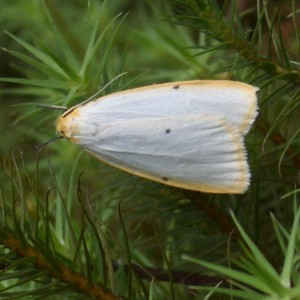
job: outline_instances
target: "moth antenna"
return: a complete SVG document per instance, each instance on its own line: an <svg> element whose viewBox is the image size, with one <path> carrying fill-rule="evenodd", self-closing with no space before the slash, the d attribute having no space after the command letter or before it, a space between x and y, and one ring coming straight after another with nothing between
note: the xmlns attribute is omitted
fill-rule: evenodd
<svg viewBox="0 0 300 300"><path fill-rule="evenodd" d="M126 72L124 72L118 75L107 83L102 89L98 91L93 95L83 102L73 107L72 106L72 110L78 106L84 105L86 103L90 101L97 96L110 85L115 81L126 74L128 73ZM41 108L43 108L55 110L61 110L66 111L69 109L65 106L52 105L44 104L37 104L36 107ZM49 143L44 143L47 144Z"/></svg>
<svg viewBox="0 0 300 300"><path fill-rule="evenodd" d="M33 150L37 150L39 151L49 144L57 140L64 138L64 136L61 136L53 138L42 144L26 150L21 150L22 153L25 153Z"/></svg>
<svg viewBox="0 0 300 300"><path fill-rule="evenodd" d="M37 150L39 151L41 150L49 144L57 140L63 139L65 137L61 135L61 136L56 137L47 141L47 142L40 145L36 146L32 148L26 149L25 150L23 149L20 150L21 153L25 153L33 150Z"/></svg>
<svg viewBox="0 0 300 300"><path fill-rule="evenodd" d="M121 77L127 74L127 72L124 72L120 74L115 77L111 80L98 91L90 97L84 101L72 107L72 111L76 108L85 104L90 101L96 97L101 93L110 85L115 81Z"/></svg>
<svg viewBox="0 0 300 300"><path fill-rule="evenodd" d="M61 110L66 111L68 108L64 106L51 105L45 104L36 104L36 107L39 108L43 108L55 110Z"/></svg>
<svg viewBox="0 0 300 300"><path fill-rule="evenodd" d="M61 136L53 138L42 144L34 147L33 149L38 150L42 149L43 148L49 144L57 140L64 138L64 136Z"/></svg>

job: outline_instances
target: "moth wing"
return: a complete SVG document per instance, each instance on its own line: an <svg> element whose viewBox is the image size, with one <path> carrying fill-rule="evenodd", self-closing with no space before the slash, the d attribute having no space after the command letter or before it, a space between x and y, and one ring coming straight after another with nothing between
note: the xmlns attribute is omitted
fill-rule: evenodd
<svg viewBox="0 0 300 300"><path fill-rule="evenodd" d="M257 114L257 103L256 93L258 89L250 85L240 82L221 80L209 81L197 80L191 81L168 83L148 86L111 94L90 102L79 108L81 111L89 114L91 118L99 119L103 122L120 121L125 121L133 119L149 117L166 117L198 114L217 115L227 120L242 136L247 133Z"/></svg>
<svg viewBox="0 0 300 300"><path fill-rule="evenodd" d="M202 115L188 115L190 116L175 117L148 118L110 123L109 125L90 124L87 119L83 131L78 130L73 137L76 142L82 146L89 152L101 160L116 167L140 176L169 185L192 190L217 193L242 193L246 190L249 183L249 174L243 142L243 138L235 128L227 121L219 117Z"/></svg>

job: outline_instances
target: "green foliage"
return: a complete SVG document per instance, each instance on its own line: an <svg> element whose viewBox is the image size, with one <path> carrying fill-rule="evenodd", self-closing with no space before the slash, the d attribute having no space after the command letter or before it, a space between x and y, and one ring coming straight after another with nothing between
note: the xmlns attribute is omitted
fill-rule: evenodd
<svg viewBox="0 0 300 300"><path fill-rule="evenodd" d="M247 299L251 300L260 299L284 299L288 300L295 299L299 299L300 295L299 280L299 248L295 245L299 244L299 235L300 207L295 209L294 223L290 234L273 216L274 225L274 229L277 233L277 238L281 245L284 259L280 273L274 268L243 229L234 215L232 214L234 222L245 243L243 246L244 256L237 259L236 264L240 269L234 269L221 266L207 262L187 257L185 259L198 264L203 267L213 270L226 276L232 285L237 287L238 289L214 287L212 288L205 288L201 287L199 289L217 292L237 297L240 299Z"/></svg>
<svg viewBox="0 0 300 300"><path fill-rule="evenodd" d="M0 55L1 73L0 109L2 141L0 147L2 166L0 170L0 299L116 299L120 296L128 299L299 299L299 209L297 204L299 161L299 51L300 47L299 20L299 4L295 1L221 1L209 0L131 1L43 1L1 0L0 22L4 31L0 36L3 51ZM97 161L67 141L60 140L43 147L35 147L56 136L54 123L60 113L55 110L47 110L42 105L72 107L98 92L102 95L133 87L160 82L198 79L232 79L248 82L260 88L259 97L260 114L246 141L253 175L250 190L244 195L210 195L190 192L168 187L126 174ZM294 195L294 204L288 197L281 199L286 194ZM235 227L240 234L231 234Z"/></svg>

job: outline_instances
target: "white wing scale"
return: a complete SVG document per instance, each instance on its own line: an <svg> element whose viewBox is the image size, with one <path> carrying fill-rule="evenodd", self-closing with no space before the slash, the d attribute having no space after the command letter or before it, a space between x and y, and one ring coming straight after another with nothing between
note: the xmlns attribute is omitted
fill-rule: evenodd
<svg viewBox="0 0 300 300"><path fill-rule="evenodd" d="M178 116L193 114L212 115L221 116L233 125L240 134L244 135L248 132L253 121L256 116L257 107L255 93L257 89L247 84L233 81L185 81L187 82L168 83L133 89L123 92L115 93L90 102L81 107L81 111L90 114L90 118L95 118L97 123L101 118L101 123L108 121L124 121L147 117Z"/></svg>
<svg viewBox="0 0 300 300"><path fill-rule="evenodd" d="M103 161L134 174L167 184L188 189L218 193L242 193L247 189L250 177L244 149L244 136L248 131L256 115L256 88L242 83L227 81L193 81L164 84L136 89L110 95L69 110L60 119L57 126L59 131L72 140Z"/></svg>

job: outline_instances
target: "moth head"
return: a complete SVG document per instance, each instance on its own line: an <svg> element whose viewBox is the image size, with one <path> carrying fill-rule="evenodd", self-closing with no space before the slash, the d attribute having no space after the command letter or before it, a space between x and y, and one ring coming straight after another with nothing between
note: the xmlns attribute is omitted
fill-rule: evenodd
<svg viewBox="0 0 300 300"><path fill-rule="evenodd" d="M56 125L57 132L64 137L70 139L74 142L76 142L74 136L75 133L76 135L76 127L74 123L74 120L77 116L78 115L77 110L72 110L74 111L67 111L58 118Z"/></svg>

